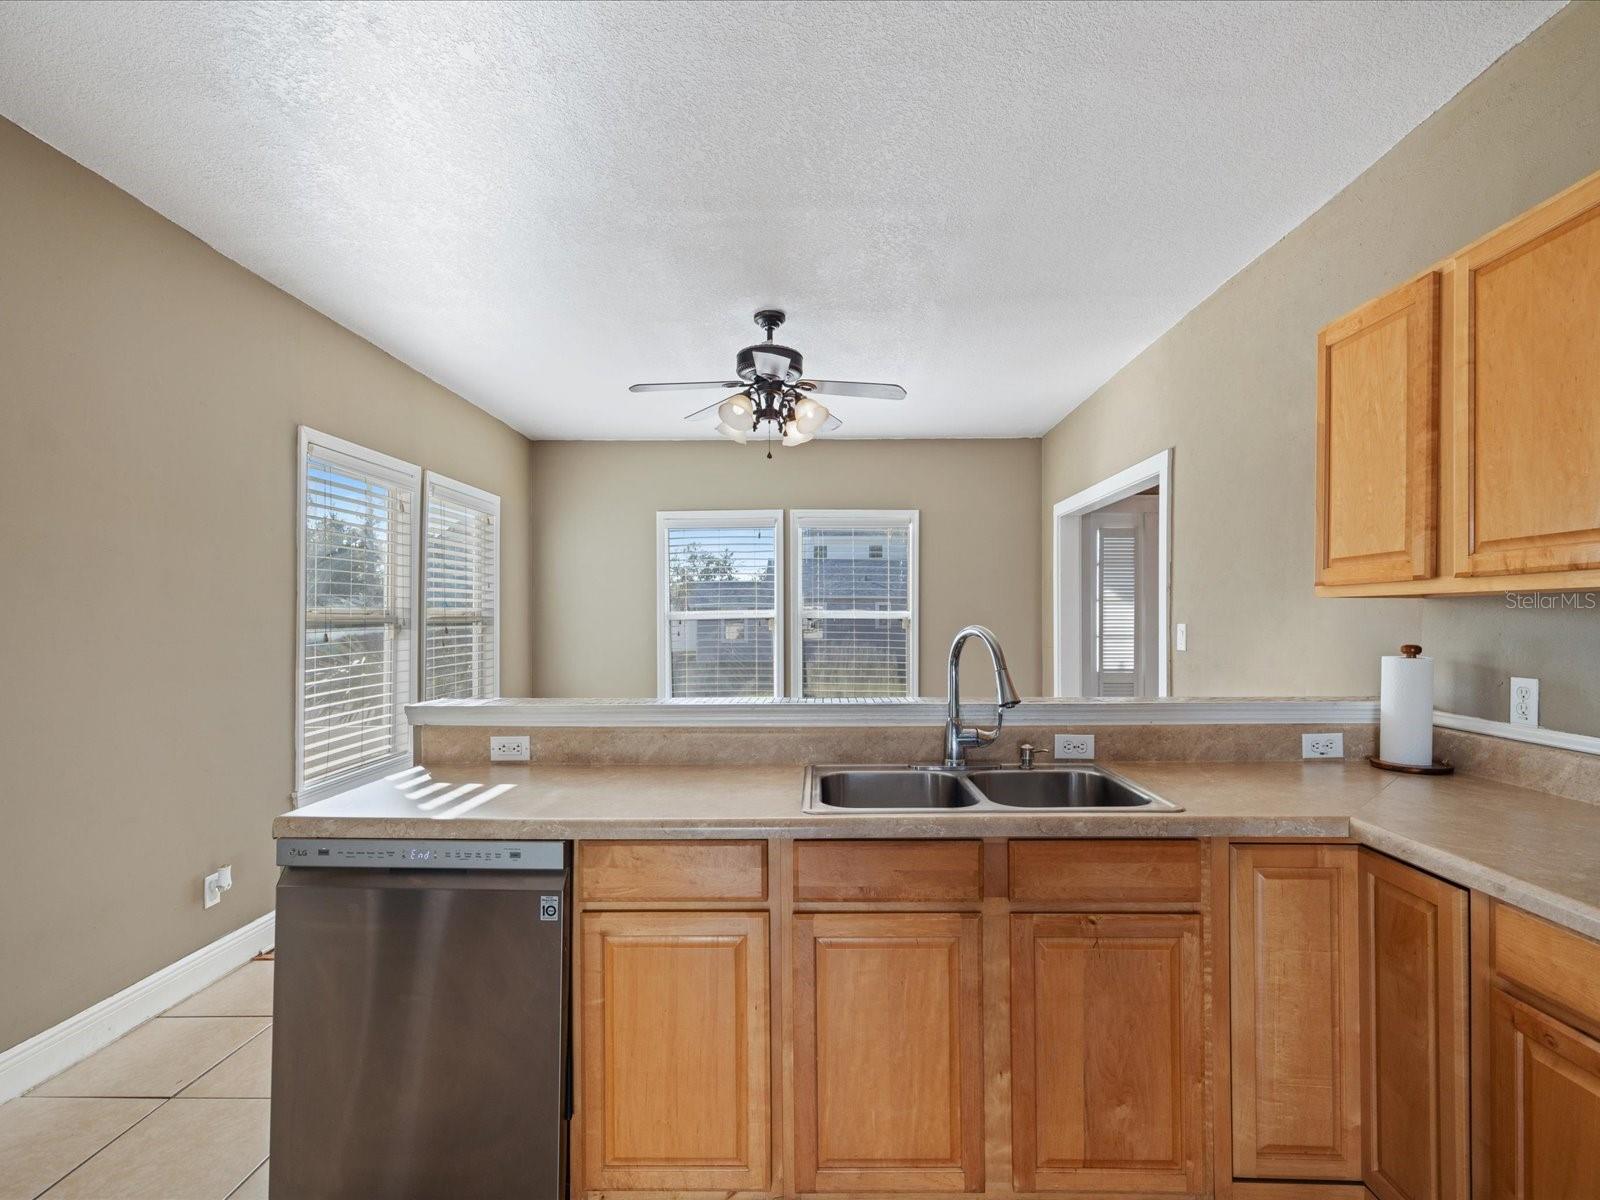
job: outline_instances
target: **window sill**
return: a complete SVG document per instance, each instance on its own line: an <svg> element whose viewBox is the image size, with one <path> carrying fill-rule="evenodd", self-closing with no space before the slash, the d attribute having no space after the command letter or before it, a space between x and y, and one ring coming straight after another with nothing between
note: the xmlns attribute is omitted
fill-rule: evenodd
<svg viewBox="0 0 1600 1200"><path fill-rule="evenodd" d="M409 749L402 754L395 755L345 776L299 789L291 793L290 801L292 808L300 808L341 794L413 766L413 752Z"/></svg>

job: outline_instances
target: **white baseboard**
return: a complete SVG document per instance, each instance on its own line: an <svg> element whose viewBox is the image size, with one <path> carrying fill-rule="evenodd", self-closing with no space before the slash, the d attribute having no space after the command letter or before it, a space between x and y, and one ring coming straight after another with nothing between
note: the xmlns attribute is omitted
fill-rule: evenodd
<svg viewBox="0 0 1600 1200"><path fill-rule="evenodd" d="M1434 723L1435 727L1479 734L1593 755L1600 754L1600 737L1566 732L1535 726L1522 725L1435 710Z"/></svg>
<svg viewBox="0 0 1600 1200"><path fill-rule="evenodd" d="M272 948L275 942L275 914L270 912L79 1013L0 1054L0 1103L13 1098L55 1075L139 1025L213 983L258 954Z"/></svg>

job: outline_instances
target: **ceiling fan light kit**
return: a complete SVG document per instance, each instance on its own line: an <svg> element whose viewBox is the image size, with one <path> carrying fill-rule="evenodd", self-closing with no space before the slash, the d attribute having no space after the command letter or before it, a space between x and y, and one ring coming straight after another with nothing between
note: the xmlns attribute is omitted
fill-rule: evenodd
<svg viewBox="0 0 1600 1200"><path fill-rule="evenodd" d="M766 423L769 434L778 433L784 446L793 447L811 441L817 433L838 429L842 423L814 394L897 400L905 398L905 389L895 384L803 379L803 357L798 350L773 342L773 332L785 322L785 312L775 309L761 309L754 314L755 323L766 333L766 341L740 350L736 357L736 381L635 384L628 389L633 392L744 387L732 395L688 415L687 419L702 418L714 412L718 420L714 431L742 445Z"/></svg>

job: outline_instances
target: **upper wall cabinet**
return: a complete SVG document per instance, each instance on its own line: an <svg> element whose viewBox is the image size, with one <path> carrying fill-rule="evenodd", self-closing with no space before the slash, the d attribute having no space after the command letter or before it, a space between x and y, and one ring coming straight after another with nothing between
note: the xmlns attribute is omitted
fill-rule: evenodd
<svg viewBox="0 0 1600 1200"><path fill-rule="evenodd" d="M1595 587L1600 581L1600 182L1600 173L1524 214L1402 287L1337 320L1318 336L1317 585L1323 595L1413 595Z"/></svg>
<svg viewBox="0 0 1600 1200"><path fill-rule="evenodd" d="M1463 252L1455 270L1455 441L1457 574L1474 576L1600 568L1600 181L1599 177L1537 209Z"/></svg>
<svg viewBox="0 0 1600 1200"><path fill-rule="evenodd" d="M1322 331L1318 345L1318 411L1317 530L1318 582L1326 585L1430 578L1436 571L1439 348L1439 274L1431 273L1373 301Z"/></svg>

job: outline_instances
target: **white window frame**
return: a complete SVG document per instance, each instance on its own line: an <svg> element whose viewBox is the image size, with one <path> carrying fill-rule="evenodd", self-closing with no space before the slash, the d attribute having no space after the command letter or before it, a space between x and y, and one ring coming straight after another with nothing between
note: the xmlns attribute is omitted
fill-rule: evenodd
<svg viewBox="0 0 1600 1200"><path fill-rule="evenodd" d="M789 534L794 557L791 573L795 596L788 633L789 651L797 692L803 682L803 627L806 616L801 593L801 528L852 528L861 526L906 524L909 529L908 562L908 614L861 611L831 610L827 619L880 619L903 616L909 618L907 696L914 699L919 693L920 625L920 510L868 509L796 509L789 512Z"/></svg>
<svg viewBox="0 0 1600 1200"><path fill-rule="evenodd" d="M296 461L295 556L296 593L293 730L294 750L292 803L298 807L355 788L413 763L413 748L403 707L416 699L420 650L416 617L421 579L418 546L422 470L419 466L303 425L298 428ZM349 775L307 787L304 780L304 684L306 616L306 467L308 454L313 446L394 476L409 487L411 545L409 551L411 610L408 620L411 645L406 679L396 679L396 734L402 750Z"/></svg>
<svg viewBox="0 0 1600 1200"><path fill-rule="evenodd" d="M415 597L417 640L417 693L420 697L423 683L427 676L426 648L427 620L426 595L429 510L435 488L451 495L457 502L491 517L493 525L493 658L490 697L497 695L501 676L501 647L500 632L502 604L501 498L497 495L429 469L423 472L422 499L419 519L416 523L416 537L419 549L419 585Z"/></svg>
<svg viewBox="0 0 1600 1200"><path fill-rule="evenodd" d="M657 511L656 558L657 696L664 700L671 699L671 649L670 626L673 615L668 608L667 556L669 530L685 528L772 528L774 535L774 558L775 580L773 622L773 698L783 698L785 677L782 632L784 628L785 596L787 586L782 509L762 510L703 510ZM728 610L692 614L697 618L760 619L768 616L763 610Z"/></svg>

